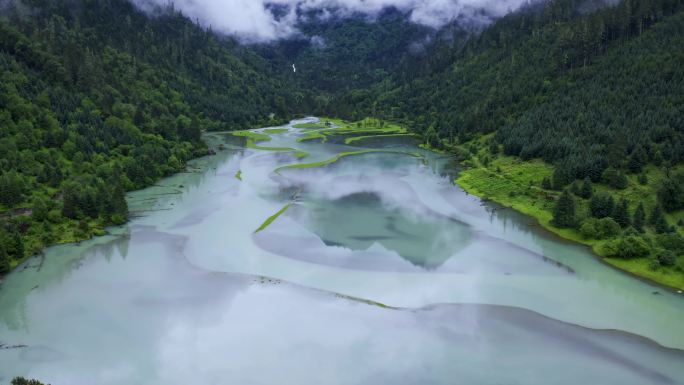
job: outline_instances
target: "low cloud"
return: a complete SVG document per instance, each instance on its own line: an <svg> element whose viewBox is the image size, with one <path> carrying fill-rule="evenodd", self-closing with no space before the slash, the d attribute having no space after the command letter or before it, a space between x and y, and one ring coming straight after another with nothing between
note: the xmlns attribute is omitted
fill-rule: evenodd
<svg viewBox="0 0 684 385"><path fill-rule="evenodd" d="M185 15L202 23L217 32L238 37L243 41L254 42L265 42L289 37L297 33L297 25L306 11L321 11L321 15L347 16L353 14L364 14L372 17L387 8L392 7L409 14L411 21L423 25L438 28L454 20L459 20L469 24L482 25L517 9L530 0L174 0L132 0L145 10L151 10L157 7L165 7L172 3L175 8L181 10Z"/></svg>

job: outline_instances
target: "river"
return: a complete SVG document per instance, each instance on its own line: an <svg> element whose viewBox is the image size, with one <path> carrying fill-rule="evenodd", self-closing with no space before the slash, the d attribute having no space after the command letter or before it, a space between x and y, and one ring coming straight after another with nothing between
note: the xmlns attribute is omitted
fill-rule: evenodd
<svg viewBox="0 0 684 385"><path fill-rule="evenodd" d="M0 384L22 374L54 385L105 384L598 384L684 384L684 297L633 278L603 264L585 248L553 237L522 215L481 201L452 184L457 167L449 157L422 150L408 138L371 138L345 145L343 139L296 141L313 128L295 128L294 124L317 121L314 117L284 125L285 130L259 129L273 138L256 144L273 148L294 148L309 154L300 160L293 151L254 148L231 134L209 133L204 136L218 154L193 161L188 172L166 178L154 186L128 195L132 219L127 225L109 230L109 234L83 243L51 247L7 276L0 288ZM325 161L347 152L371 151L344 156L320 167L294 168L287 165Z"/></svg>

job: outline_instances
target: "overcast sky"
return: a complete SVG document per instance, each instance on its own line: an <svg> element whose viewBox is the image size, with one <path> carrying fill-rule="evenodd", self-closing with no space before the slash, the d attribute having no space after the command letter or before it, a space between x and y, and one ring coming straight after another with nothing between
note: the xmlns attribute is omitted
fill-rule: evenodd
<svg viewBox="0 0 684 385"><path fill-rule="evenodd" d="M173 0L175 7L192 19L198 19L207 26L211 26L214 31L236 36L246 41L257 42L269 41L290 36L296 32L297 16L296 10L320 9L343 14L358 12L372 16L387 7L393 6L402 11L410 12L412 22L435 27L439 27L457 18L479 23L488 22L490 16L498 17L518 8L529 0ZM287 6L289 10L285 16L276 19L266 4ZM170 0L133 0L148 10L150 4L165 6ZM483 13L490 15L485 17Z"/></svg>

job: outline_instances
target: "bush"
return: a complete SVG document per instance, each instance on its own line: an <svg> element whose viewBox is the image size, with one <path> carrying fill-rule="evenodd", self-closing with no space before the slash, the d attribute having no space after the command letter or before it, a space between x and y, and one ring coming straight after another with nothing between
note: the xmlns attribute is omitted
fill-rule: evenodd
<svg viewBox="0 0 684 385"><path fill-rule="evenodd" d="M657 192L658 198L663 208L667 211L673 211L684 208L684 172L679 172L662 181L662 184Z"/></svg>
<svg viewBox="0 0 684 385"><path fill-rule="evenodd" d="M643 185L647 185L648 183L648 178L645 173L644 175L643 173L639 175L638 180L639 184Z"/></svg>
<svg viewBox="0 0 684 385"><path fill-rule="evenodd" d="M649 247L645 240L638 236L630 235L616 240L609 245L607 249L609 257L618 257L626 259L630 259L649 256Z"/></svg>
<svg viewBox="0 0 684 385"><path fill-rule="evenodd" d="M657 260L660 265L665 266L674 266L677 261L677 257L673 252L669 251L662 251L664 252L660 252L657 256Z"/></svg>
<svg viewBox="0 0 684 385"><path fill-rule="evenodd" d="M620 233L620 225L616 221L609 217L605 217L607 218L602 218L597 220L596 231L597 229L597 235L599 239L603 239L610 238L616 236Z"/></svg>
<svg viewBox="0 0 684 385"><path fill-rule="evenodd" d="M125 223L127 219L125 218L127 217L121 214L114 214L113 216L112 214L111 220L112 224L116 225L120 225Z"/></svg>
<svg viewBox="0 0 684 385"><path fill-rule="evenodd" d="M594 218L589 218L582 222L582 223L579 229L580 233L584 239L594 239L596 236L597 231L596 230L596 219Z"/></svg>
<svg viewBox="0 0 684 385"><path fill-rule="evenodd" d="M653 259L649 262L648 269L652 271L657 271L660 266L660 264L658 260L657 259Z"/></svg>
<svg viewBox="0 0 684 385"><path fill-rule="evenodd" d="M612 187L618 189L624 189L628 186L628 181L625 175L621 172L609 166L604 172L602 176L602 180L607 184Z"/></svg>
<svg viewBox="0 0 684 385"><path fill-rule="evenodd" d="M602 219L590 218L586 219L581 225L579 230L583 237L587 239L605 239L617 236L620 232L620 226L611 217L601 218Z"/></svg>
<svg viewBox="0 0 684 385"><path fill-rule="evenodd" d="M679 257L676 262L675 264L677 269L682 272L684 272L684 257Z"/></svg>
<svg viewBox="0 0 684 385"><path fill-rule="evenodd" d="M52 223L58 223L62 222L63 218L60 210L51 210L48 214L46 219Z"/></svg>
<svg viewBox="0 0 684 385"><path fill-rule="evenodd" d="M663 248L676 254L684 254L684 238L677 233L673 232L674 233L668 233L662 234L657 236L657 243Z"/></svg>

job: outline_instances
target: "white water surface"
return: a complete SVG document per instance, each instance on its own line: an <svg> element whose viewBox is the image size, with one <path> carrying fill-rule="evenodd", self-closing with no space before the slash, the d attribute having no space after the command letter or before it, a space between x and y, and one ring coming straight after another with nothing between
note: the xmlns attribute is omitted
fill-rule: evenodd
<svg viewBox="0 0 684 385"><path fill-rule="evenodd" d="M308 129L293 128L297 123L318 121L309 117L286 125L287 132L269 134L273 139L258 146L295 148L310 154L299 160L292 151L273 151L244 148L244 139L214 132L204 136L218 154L191 162L190 172L167 178L156 186L129 194L129 205L136 219L104 236L76 245L54 246L7 276L0 290L0 384L20 374L54 384L542 384L684 384L684 299L678 295L635 279L602 264L587 249L552 237L519 214L484 203L453 185L455 166L450 158L420 150L409 138L373 139L345 145L343 140L296 142ZM340 152L378 149L399 151L348 156L324 167L274 170L281 165L322 161ZM264 221L289 203L289 208L262 231L255 233Z"/></svg>

